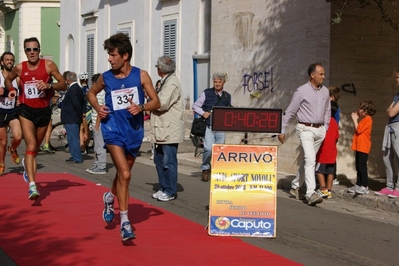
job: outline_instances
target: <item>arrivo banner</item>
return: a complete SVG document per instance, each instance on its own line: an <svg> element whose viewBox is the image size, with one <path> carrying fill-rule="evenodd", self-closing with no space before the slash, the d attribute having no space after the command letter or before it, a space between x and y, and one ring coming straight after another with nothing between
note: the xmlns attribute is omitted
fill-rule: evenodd
<svg viewBox="0 0 399 266"><path fill-rule="evenodd" d="M277 170L277 146L226 145L220 144L214 144L212 150L212 163L208 234L215 236L234 236L275 238L276 234L276 204Z"/></svg>

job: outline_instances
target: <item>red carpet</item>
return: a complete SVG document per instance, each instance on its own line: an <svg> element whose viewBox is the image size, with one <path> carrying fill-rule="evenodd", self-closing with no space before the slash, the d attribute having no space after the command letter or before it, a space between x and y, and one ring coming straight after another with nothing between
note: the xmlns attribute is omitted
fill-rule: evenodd
<svg viewBox="0 0 399 266"><path fill-rule="evenodd" d="M1 177L0 193L2 196L0 202L0 248L19 265L159 265L244 265L299 265L294 262L246 243L237 238L208 236L203 226L151 205L131 198L129 206L129 217L137 236L135 240L122 244L119 233L119 213L117 209L115 217L118 221L108 225L101 218L103 193L108 189L72 175L63 173L39 173L38 178L38 187L41 197L36 201L28 200L27 185L20 174L11 173Z"/></svg>

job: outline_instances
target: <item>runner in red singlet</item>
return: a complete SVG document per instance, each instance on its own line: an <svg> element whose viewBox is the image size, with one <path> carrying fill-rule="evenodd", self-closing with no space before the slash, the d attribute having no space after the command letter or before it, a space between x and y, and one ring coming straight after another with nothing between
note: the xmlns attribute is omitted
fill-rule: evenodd
<svg viewBox="0 0 399 266"><path fill-rule="evenodd" d="M51 118L51 110L49 103L54 94L54 90L62 91L66 90L66 83L57 66L53 61L45 59L40 59L40 43L36 37L32 37L24 40L24 50L28 60L21 63L14 67L12 71L7 77L5 81L5 90L11 99L16 96L16 90L12 84L12 80L18 77L20 78L20 90L18 111L22 129L26 145L26 150L25 157L22 161L25 168L24 174L23 174L25 181L29 183L29 199L33 200L40 196L35 183L35 179L37 165L35 159L40 145L45 135L48 124ZM53 83L53 78L57 79L58 83Z"/></svg>

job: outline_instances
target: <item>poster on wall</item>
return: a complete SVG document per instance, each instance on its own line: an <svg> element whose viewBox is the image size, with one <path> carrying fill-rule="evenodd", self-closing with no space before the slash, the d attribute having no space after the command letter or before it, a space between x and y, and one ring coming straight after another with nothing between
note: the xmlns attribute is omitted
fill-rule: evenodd
<svg viewBox="0 0 399 266"><path fill-rule="evenodd" d="M232 236L276 238L276 200L277 178L277 146L226 145L222 144L214 144L212 150L212 163L208 234L214 236Z"/></svg>

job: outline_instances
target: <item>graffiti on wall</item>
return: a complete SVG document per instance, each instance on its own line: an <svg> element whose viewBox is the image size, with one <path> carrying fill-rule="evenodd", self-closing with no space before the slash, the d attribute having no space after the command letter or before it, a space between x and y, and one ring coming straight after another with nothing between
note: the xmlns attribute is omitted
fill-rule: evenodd
<svg viewBox="0 0 399 266"><path fill-rule="evenodd" d="M348 82L347 84L343 84L341 87L342 90L349 93L353 93L355 97L356 95L356 89L354 84L352 83L349 84Z"/></svg>
<svg viewBox="0 0 399 266"><path fill-rule="evenodd" d="M270 90L272 93L274 89L273 84L273 68L269 68L271 69L268 71L259 72L255 72L252 74L245 73L243 76L243 82L242 86L244 95L248 93L250 94L259 93L265 90L271 89Z"/></svg>

